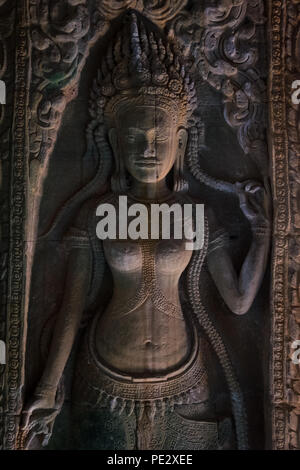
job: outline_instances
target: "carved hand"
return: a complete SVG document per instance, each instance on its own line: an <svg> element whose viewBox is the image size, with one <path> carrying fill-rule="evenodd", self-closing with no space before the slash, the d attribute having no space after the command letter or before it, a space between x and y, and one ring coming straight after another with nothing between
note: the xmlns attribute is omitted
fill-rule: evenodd
<svg viewBox="0 0 300 470"><path fill-rule="evenodd" d="M42 394L39 388L27 404L22 413L22 417L20 429L24 437L24 447L28 448L33 438L38 435L43 435L42 445L46 445L51 436L55 418L60 411L63 403L63 393L59 389L57 394L52 391L44 391Z"/></svg>
<svg viewBox="0 0 300 470"><path fill-rule="evenodd" d="M248 180L241 183L236 183L241 210L250 223L253 228L257 227L262 228L269 228L270 226L271 213L270 196L268 188L253 180Z"/></svg>

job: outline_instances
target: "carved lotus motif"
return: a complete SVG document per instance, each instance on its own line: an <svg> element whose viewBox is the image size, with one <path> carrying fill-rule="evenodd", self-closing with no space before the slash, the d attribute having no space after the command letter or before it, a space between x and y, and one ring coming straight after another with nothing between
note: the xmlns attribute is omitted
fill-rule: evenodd
<svg viewBox="0 0 300 470"><path fill-rule="evenodd" d="M186 0L101 0L98 8L101 13L106 19L110 20L116 17L127 9L134 9L140 12L152 21L160 26L164 26L166 22L172 19L179 11L183 9L187 2Z"/></svg>

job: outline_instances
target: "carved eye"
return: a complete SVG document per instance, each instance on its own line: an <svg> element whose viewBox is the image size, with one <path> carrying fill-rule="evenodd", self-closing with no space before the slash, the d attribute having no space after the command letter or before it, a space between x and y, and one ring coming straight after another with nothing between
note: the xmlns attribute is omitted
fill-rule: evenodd
<svg viewBox="0 0 300 470"><path fill-rule="evenodd" d="M155 140L159 142L162 142L167 140L168 138L168 136L161 135L157 135Z"/></svg>
<svg viewBox="0 0 300 470"><path fill-rule="evenodd" d="M154 140L160 142L165 141L167 140L169 136L162 132L158 129L156 129L155 138Z"/></svg>
<svg viewBox="0 0 300 470"><path fill-rule="evenodd" d="M135 141L135 136L131 134L130 134L126 136L126 141L129 143L134 143Z"/></svg>

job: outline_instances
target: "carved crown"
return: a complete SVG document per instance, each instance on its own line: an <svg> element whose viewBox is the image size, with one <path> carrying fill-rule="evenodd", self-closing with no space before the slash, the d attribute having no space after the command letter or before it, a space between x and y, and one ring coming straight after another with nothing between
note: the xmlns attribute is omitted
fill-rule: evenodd
<svg viewBox="0 0 300 470"><path fill-rule="evenodd" d="M175 115L175 109L177 119L186 120L192 115L197 103L195 86L184 63L184 58L177 44L170 38L166 38L154 24L135 11L129 11L124 18L123 24L111 42L103 59L93 89L91 109L93 117L97 117L100 121L113 119L118 105L128 100L141 100L145 103L153 103L159 96L159 104L171 111L171 115Z"/></svg>

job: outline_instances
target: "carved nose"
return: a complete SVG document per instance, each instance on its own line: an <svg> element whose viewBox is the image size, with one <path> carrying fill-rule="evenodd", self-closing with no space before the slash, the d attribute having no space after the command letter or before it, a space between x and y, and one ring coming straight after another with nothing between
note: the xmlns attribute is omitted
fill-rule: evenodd
<svg viewBox="0 0 300 470"><path fill-rule="evenodd" d="M150 142L148 141L146 145L145 146L144 153L144 157L147 158L154 158L156 153L155 149L155 145L154 141Z"/></svg>
<svg viewBox="0 0 300 470"><path fill-rule="evenodd" d="M155 158L155 150L153 149L154 150L150 149L146 149L144 152L144 158Z"/></svg>

